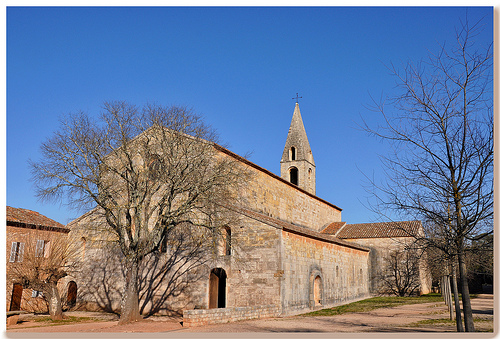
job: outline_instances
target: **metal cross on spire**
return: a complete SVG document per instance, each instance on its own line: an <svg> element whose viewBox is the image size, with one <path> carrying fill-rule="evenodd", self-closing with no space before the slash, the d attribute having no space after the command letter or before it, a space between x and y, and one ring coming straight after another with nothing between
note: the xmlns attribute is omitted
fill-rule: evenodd
<svg viewBox="0 0 500 339"><path fill-rule="evenodd" d="M296 103L298 103L298 99L303 97L300 96L299 98L298 93L296 93L296 97L292 98L293 99L297 100L296 101Z"/></svg>

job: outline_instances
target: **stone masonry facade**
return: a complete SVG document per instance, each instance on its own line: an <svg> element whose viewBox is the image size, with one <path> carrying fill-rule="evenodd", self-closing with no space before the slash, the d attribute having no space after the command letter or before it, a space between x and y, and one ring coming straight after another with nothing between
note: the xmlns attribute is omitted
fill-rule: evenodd
<svg viewBox="0 0 500 339"><path fill-rule="evenodd" d="M185 326L190 326L272 316L297 314L332 306L367 297L375 291L377 285L373 280L373 272L381 262L377 253L391 241L343 237L336 236L338 232L349 228L348 224L342 221L341 208L316 196L315 164L297 103L295 109L281 161L281 177L217 145L213 145L220 155L235 159L251 173L251 179L240 193L241 206L230 206L242 216L238 223L230 226L230 251L219 251L216 256L207 258L199 265L189 270L178 279L180 289L164 299L160 295L170 287L167 275L161 283L157 293L141 305L148 309L154 300L163 300L157 313L164 314L183 314ZM79 241L84 249L80 258L82 267L87 267L87 273L71 277L78 285L78 307L111 311L119 311L120 297L124 279L119 253L113 249L113 235L105 231L103 219L93 210L69 224L70 235ZM170 251L158 255L159 260L168 260ZM364 228L370 239L370 225ZM146 268L144 278L149 273Z"/></svg>

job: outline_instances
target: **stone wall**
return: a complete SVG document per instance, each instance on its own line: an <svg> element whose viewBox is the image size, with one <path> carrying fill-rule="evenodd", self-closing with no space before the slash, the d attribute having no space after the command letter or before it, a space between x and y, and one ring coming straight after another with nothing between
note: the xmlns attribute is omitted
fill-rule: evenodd
<svg viewBox="0 0 500 339"><path fill-rule="evenodd" d="M325 241L314 239L289 232L283 231L282 236L283 276L284 280L282 286L283 297L282 301L283 315L295 314L325 307L330 307L343 302L360 298L368 295L368 251L339 245ZM319 277L319 284L315 284L316 277ZM319 297L314 296L319 292ZM320 299L319 303L314 299ZM315 294L314 288L318 289Z"/></svg>
<svg viewBox="0 0 500 339"><path fill-rule="evenodd" d="M255 179L253 183L249 185L247 190L244 195L247 199L249 208L281 220L308 227L318 231L333 222L341 221L341 210L330 204L302 190L278 177L274 177L264 172L255 170Z"/></svg>
<svg viewBox="0 0 500 339"><path fill-rule="evenodd" d="M169 309L196 311L200 314L217 314L218 311L200 312L209 308L210 292L210 274L214 269L223 270L226 276L225 287L225 308L254 307L265 305L276 306L290 314L333 305L366 296L368 292L368 251L347 246L324 239L283 230L279 222L286 222L307 232L319 231L331 223L341 221L341 209L301 189L266 170L251 163L226 150L222 150L223 154L237 158L254 174L241 196L244 205L236 207L248 210L248 214L242 213L241 220L231 227L231 255L222 254L208 260L196 272L201 273L200 278L191 280L190 273L182 277L188 286L183 292L167 302ZM112 235L102 232L102 219L87 215L71 224L73 235L82 241L82 246L87 246L89 255L82 259L87 262L96 262L99 255L103 256ZM87 294L85 298L91 298L111 297L114 309L119 303L119 292L122 281L110 282L111 291L93 284L87 284L79 284L84 289L97 291L99 287L101 296ZM98 282L99 275L106 274L107 278L119 277L111 272L121 268L117 266L110 271L94 270L95 278L92 282ZM251 217L252 212L271 219Z"/></svg>
<svg viewBox="0 0 500 339"><path fill-rule="evenodd" d="M280 303L280 281L276 274L281 268L280 265L279 249L280 241L280 230L244 216L241 224L232 228L233 247L234 251L231 257L230 267L228 269L228 281L229 285L227 293L228 303L229 307L236 307L278 304Z"/></svg>
<svg viewBox="0 0 500 339"><path fill-rule="evenodd" d="M235 321L254 319L279 316L280 312L279 306L275 305L260 305L262 306L239 307L222 308L202 310L185 310L183 313L183 327L190 327L213 324L224 323Z"/></svg>
<svg viewBox="0 0 500 339"><path fill-rule="evenodd" d="M211 270L217 268L223 269L226 275L226 307L242 307L273 304L280 305L280 281L276 274L280 269L279 247L280 241L280 230L253 219L242 216L240 223L231 227L231 254L227 255L219 253L214 257L206 258L205 262L195 269L191 269L179 279L180 284L185 284L182 288L182 293L171 293L176 295L165 301L165 309L159 313L169 313L192 309L207 309L209 305L209 278ZM81 258L82 273L72 277L78 284L78 300L89 309L119 310L121 296L124 280L120 259L119 249L112 250L113 244L110 240L111 235L95 232L100 226L100 221L92 216L88 215L71 224L71 236L79 240L85 249ZM158 286L155 299L159 297L166 287ZM164 281L164 286L169 283L168 276Z"/></svg>
<svg viewBox="0 0 500 339"><path fill-rule="evenodd" d="M370 248L369 270L370 272L370 293L375 295L380 293L382 281L379 278L385 265L385 259L392 250L404 248L404 246L413 242L413 238L407 237L399 237L397 238L374 238L352 239L344 239L347 241L353 242ZM425 260L421 260L420 277L420 281L421 287L419 291L420 294L430 293L431 283L430 272L425 264Z"/></svg>
<svg viewBox="0 0 500 339"><path fill-rule="evenodd" d="M241 195L242 200L245 207L278 219L313 229L319 231L331 223L341 221L341 209L334 205L314 195L283 179L271 172L254 164L247 160L223 148L218 148L221 153L234 157L239 160L250 172L253 177L243 191Z"/></svg>

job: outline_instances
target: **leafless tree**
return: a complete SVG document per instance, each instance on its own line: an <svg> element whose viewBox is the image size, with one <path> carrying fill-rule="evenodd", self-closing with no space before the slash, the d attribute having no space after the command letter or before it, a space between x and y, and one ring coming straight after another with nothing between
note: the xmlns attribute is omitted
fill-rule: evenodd
<svg viewBox="0 0 500 339"><path fill-rule="evenodd" d="M417 248L399 248L389 252L384 259L384 269L381 276L382 286L382 294L392 294L400 297L413 295L420 287L420 255Z"/></svg>
<svg viewBox="0 0 500 339"><path fill-rule="evenodd" d="M365 124L365 129L374 135L390 143L394 152L382 158L387 174L387 182L374 184L376 201L373 205L379 211L392 211L403 216L423 220L428 237L421 239L426 245L447 251L447 255L458 263L462 295L465 331L474 331L465 260L471 241L482 239L493 232L493 151L492 46L474 46L474 39L481 31L480 23L471 25L466 21L457 32L454 47L442 46L438 54L430 54L429 59L415 64L410 62L400 71L394 66L390 67L397 80L397 93L385 102L376 103L375 110L382 113L383 123L377 127L370 127Z"/></svg>
<svg viewBox="0 0 500 339"><path fill-rule="evenodd" d="M174 308L170 307L168 301L178 297L187 292L190 287L204 276L204 271L200 269L205 264L212 258L212 246L205 246L196 229L190 229L190 225L185 225L174 230L169 234L168 241L163 243L159 251L149 254L143 262L140 268L139 291L139 298L141 302L141 314L150 316L162 310L172 314L177 313L178 307Z"/></svg>
<svg viewBox="0 0 500 339"><path fill-rule="evenodd" d="M35 295L39 293L47 303L50 316L54 320L59 320L63 318L63 314L61 298L58 288L58 283L60 280L76 270L74 259L78 256L79 249L73 241L65 234L51 234L47 232L36 231L29 234L25 243L23 257L22 261L13 263L9 271L9 279L21 284L25 288L33 289Z"/></svg>
<svg viewBox="0 0 500 339"><path fill-rule="evenodd" d="M94 207L101 213L119 246L124 257L125 285L121 305L120 324L140 320L138 277L140 264L145 257L157 251L171 230L181 225L189 225L208 230L202 233L205 247L210 244L208 235L217 237L228 223L234 221L234 214L229 207L237 204L239 187L248 179L247 174L236 159L223 155L219 150L216 133L195 114L186 108L146 105L141 109L125 102L104 103L103 112L97 121L84 113L74 114L63 120L60 129L41 146L42 160L31 163L33 178L37 184L37 194L43 199L59 199L65 197L71 205Z"/></svg>
<svg viewBox="0 0 500 339"><path fill-rule="evenodd" d="M469 244L468 253L466 264L468 268L468 278L473 279L477 284L481 284L476 286L476 290L482 290L482 284L487 283L488 284L492 284L493 274L493 235L481 238L480 240L474 241Z"/></svg>

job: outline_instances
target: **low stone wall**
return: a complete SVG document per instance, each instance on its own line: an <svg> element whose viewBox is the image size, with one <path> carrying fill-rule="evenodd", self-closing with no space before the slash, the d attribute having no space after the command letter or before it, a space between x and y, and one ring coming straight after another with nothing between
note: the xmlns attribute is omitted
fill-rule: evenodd
<svg viewBox="0 0 500 339"><path fill-rule="evenodd" d="M213 324L225 323L234 321L254 319L278 316L281 312L279 306L275 305L265 305L263 306L237 307L207 309L187 310L183 311L183 326L190 327Z"/></svg>

